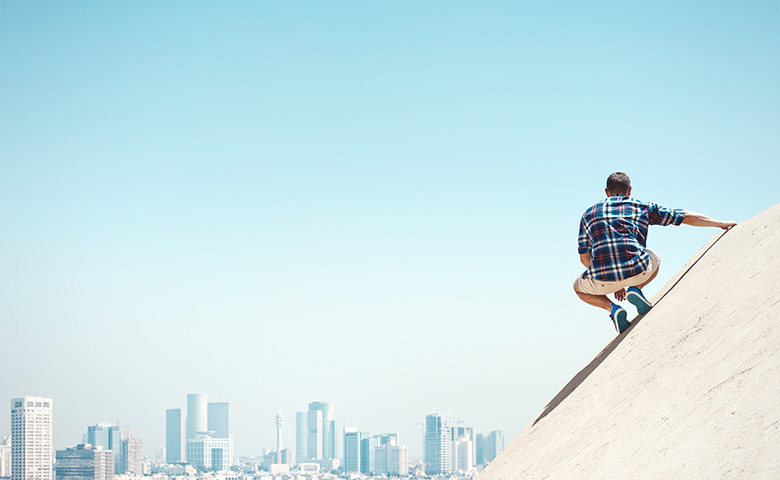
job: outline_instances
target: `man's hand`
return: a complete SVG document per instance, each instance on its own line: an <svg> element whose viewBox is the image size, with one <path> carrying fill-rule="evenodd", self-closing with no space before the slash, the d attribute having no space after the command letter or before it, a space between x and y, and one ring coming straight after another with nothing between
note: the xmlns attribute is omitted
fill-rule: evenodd
<svg viewBox="0 0 780 480"><path fill-rule="evenodd" d="M684 210L684 218L682 223L693 226L714 227L718 227L722 229L727 230L731 228L737 224L737 222L731 221L725 221L717 220L705 215L695 212Z"/></svg>
<svg viewBox="0 0 780 480"><path fill-rule="evenodd" d="M623 301L626 297L626 289L624 288L618 291L614 292L614 296L617 301L619 302Z"/></svg>

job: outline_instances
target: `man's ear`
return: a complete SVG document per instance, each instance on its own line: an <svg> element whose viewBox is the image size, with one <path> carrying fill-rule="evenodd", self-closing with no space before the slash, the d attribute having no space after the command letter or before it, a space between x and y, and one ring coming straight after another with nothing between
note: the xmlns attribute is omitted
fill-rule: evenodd
<svg viewBox="0 0 780 480"><path fill-rule="evenodd" d="M632 188L633 187L629 186L626 196L631 196Z"/></svg>
<svg viewBox="0 0 780 480"><path fill-rule="evenodd" d="M605 192L607 197L610 197L611 195L611 194L608 189L605 188Z"/></svg>

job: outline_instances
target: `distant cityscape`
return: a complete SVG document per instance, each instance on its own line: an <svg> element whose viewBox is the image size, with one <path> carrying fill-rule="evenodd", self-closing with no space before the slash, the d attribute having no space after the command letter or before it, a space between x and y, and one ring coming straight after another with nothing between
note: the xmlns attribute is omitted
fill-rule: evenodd
<svg viewBox="0 0 780 480"><path fill-rule="evenodd" d="M424 418L423 459L410 460L408 446L402 443L397 433L369 433L352 426L339 427L334 419L334 405L326 402L310 402L307 410L295 414L295 449L286 448L283 439L284 417L280 406L273 419L276 430L276 445L252 457L236 457L233 436L230 432L229 402L209 402L207 394L188 394L185 408L170 408L165 411L166 444L157 448L153 458L143 455L143 442L135 430L108 423L89 424L79 443L55 452L53 446L53 399L29 396L11 399L11 433L0 440L0 480L114 480L199 478L257 480L315 480L330 478L406 477L473 478L504 449L504 439L502 430L480 433L453 420L451 414L431 413Z"/></svg>

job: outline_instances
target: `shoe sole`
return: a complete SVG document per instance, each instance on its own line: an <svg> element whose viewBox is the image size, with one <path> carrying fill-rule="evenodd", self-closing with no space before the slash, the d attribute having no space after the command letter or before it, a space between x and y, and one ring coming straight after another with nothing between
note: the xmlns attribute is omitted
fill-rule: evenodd
<svg viewBox="0 0 780 480"><path fill-rule="evenodd" d="M631 324L627 321L627 314L626 310L621 308L622 309L618 310L615 316L616 318L612 320L619 334L623 333Z"/></svg>
<svg viewBox="0 0 780 480"><path fill-rule="evenodd" d="M635 292L629 292L627 296L628 301L636 307L639 314L645 314L651 309L653 305L649 302L641 295Z"/></svg>

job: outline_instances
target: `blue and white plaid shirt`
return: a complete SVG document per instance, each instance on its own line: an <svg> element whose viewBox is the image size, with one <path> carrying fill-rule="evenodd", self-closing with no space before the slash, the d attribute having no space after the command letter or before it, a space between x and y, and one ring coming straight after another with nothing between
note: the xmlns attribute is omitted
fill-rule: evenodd
<svg viewBox="0 0 780 480"><path fill-rule="evenodd" d="M638 275L648 268L650 260L646 248L647 233L649 225L680 225L684 218L683 210L666 208L650 203L644 203L628 196L612 196L586 210L580 223L578 245L580 254L591 253L591 265L583 274L583 278L590 278L600 281L619 281Z"/></svg>

